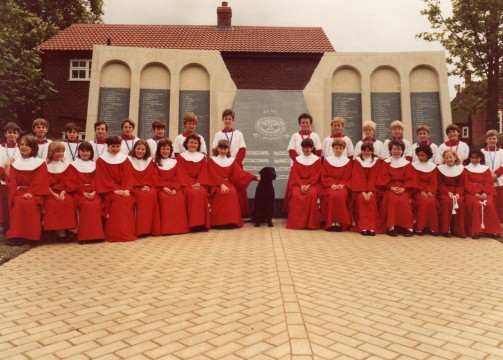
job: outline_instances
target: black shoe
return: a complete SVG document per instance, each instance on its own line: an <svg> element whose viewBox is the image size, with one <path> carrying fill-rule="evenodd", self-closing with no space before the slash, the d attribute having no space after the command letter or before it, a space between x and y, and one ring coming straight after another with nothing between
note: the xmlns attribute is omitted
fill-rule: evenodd
<svg viewBox="0 0 503 360"><path fill-rule="evenodd" d="M473 239L480 239L480 237L478 233L474 233L472 236Z"/></svg>
<svg viewBox="0 0 503 360"><path fill-rule="evenodd" d="M338 232L342 232L342 227L340 225L336 225L334 226L335 230L333 231Z"/></svg>
<svg viewBox="0 0 503 360"><path fill-rule="evenodd" d="M453 236L449 233L451 232L448 232L444 233L441 235L447 238L451 238Z"/></svg>
<svg viewBox="0 0 503 360"><path fill-rule="evenodd" d="M423 232L421 230L417 230L413 232L415 233L414 234L418 236L423 236Z"/></svg>
<svg viewBox="0 0 503 360"><path fill-rule="evenodd" d="M396 237L398 236L395 230L393 229L388 229L387 232L388 235L392 237Z"/></svg>
<svg viewBox="0 0 503 360"><path fill-rule="evenodd" d="M375 236L376 235L374 231L372 230L368 230L368 235L371 236Z"/></svg>
<svg viewBox="0 0 503 360"><path fill-rule="evenodd" d="M369 230L363 230L362 232L361 230L361 235L365 236L369 236L370 234Z"/></svg>
<svg viewBox="0 0 503 360"><path fill-rule="evenodd" d="M256 227L260 227L260 222L257 222L253 225Z"/></svg>
<svg viewBox="0 0 503 360"><path fill-rule="evenodd" d="M274 226L272 222L273 221L268 221L268 227L273 227Z"/></svg>
<svg viewBox="0 0 503 360"><path fill-rule="evenodd" d="M24 245L24 244L23 240L16 238L12 238L10 239L6 239L5 242L7 245L12 246L20 246Z"/></svg>
<svg viewBox="0 0 503 360"><path fill-rule="evenodd" d="M411 237L413 236L413 232L410 230L405 230L405 232L404 236L407 237ZM422 236L422 233L421 234Z"/></svg>

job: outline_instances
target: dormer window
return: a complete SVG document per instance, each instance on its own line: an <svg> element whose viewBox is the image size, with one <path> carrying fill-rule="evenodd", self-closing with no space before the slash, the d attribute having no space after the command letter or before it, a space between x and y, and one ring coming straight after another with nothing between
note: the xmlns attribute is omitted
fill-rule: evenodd
<svg viewBox="0 0 503 360"><path fill-rule="evenodd" d="M74 81L89 81L91 77L91 66L92 60L75 59L71 59L70 62L70 75L69 80Z"/></svg>

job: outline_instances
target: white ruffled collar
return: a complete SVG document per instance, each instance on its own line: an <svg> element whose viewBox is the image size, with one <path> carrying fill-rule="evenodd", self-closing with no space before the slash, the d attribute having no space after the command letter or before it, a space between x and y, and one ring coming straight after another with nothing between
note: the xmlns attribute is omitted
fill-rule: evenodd
<svg viewBox="0 0 503 360"><path fill-rule="evenodd" d="M200 152L194 152L184 151L184 152L180 154L186 161L197 162L201 161L204 157L204 154Z"/></svg>
<svg viewBox="0 0 503 360"><path fill-rule="evenodd" d="M129 156L129 159L135 169L135 170L140 171L140 172L145 170L148 166L152 160L152 158L150 157L146 159L139 159L135 157Z"/></svg>
<svg viewBox="0 0 503 360"><path fill-rule="evenodd" d="M319 157L311 153L308 157L303 154L296 157L296 161L301 164L307 166L309 166L315 163L319 158Z"/></svg>
<svg viewBox="0 0 503 360"><path fill-rule="evenodd" d="M344 155L340 156L331 155L325 159L331 166L336 167L342 167L346 165L350 160L350 159L345 156Z"/></svg>
<svg viewBox="0 0 503 360"><path fill-rule="evenodd" d="M400 168L405 166L410 163L409 162L409 161L402 157L398 159L392 157L385 160L388 164L389 163L392 168Z"/></svg>
<svg viewBox="0 0 503 360"><path fill-rule="evenodd" d="M119 153L115 155L110 154L107 150L99 157L107 163L113 165L120 164L127 160L128 156L122 153Z"/></svg>
<svg viewBox="0 0 503 360"><path fill-rule="evenodd" d="M221 167L227 167L231 166L234 162L235 159L231 157L215 156L214 155L211 159L218 165Z"/></svg>
<svg viewBox="0 0 503 360"><path fill-rule="evenodd" d="M177 161L176 159L170 158L165 158L167 159L162 159L160 160L161 166L158 166L159 169L167 171L168 170L172 169L176 165Z"/></svg>
<svg viewBox="0 0 503 360"><path fill-rule="evenodd" d="M450 177L455 177L459 176L463 172L464 168L462 164L457 165L449 166L445 164L442 164L438 166L438 170L445 176Z"/></svg>
<svg viewBox="0 0 503 360"><path fill-rule="evenodd" d="M476 165L476 166L470 163L469 165L465 166L465 169L473 173L483 173L489 169L489 167L485 165L480 164Z"/></svg>
<svg viewBox="0 0 503 360"><path fill-rule="evenodd" d="M55 174L59 174L65 171L67 168L69 164L68 162L64 161L59 161L55 162L51 162L47 164L47 168L49 173Z"/></svg>
<svg viewBox="0 0 503 360"><path fill-rule="evenodd" d="M424 173L428 173L432 171L437 167L436 164L430 161L424 162L416 161L412 163L412 165L415 169Z"/></svg>
<svg viewBox="0 0 503 360"><path fill-rule="evenodd" d="M77 170L81 173L90 173L96 170L96 164L95 162L91 160L85 161L79 158L78 158L69 165L71 165Z"/></svg>
<svg viewBox="0 0 503 360"><path fill-rule="evenodd" d="M360 164L363 168L370 168L374 166L377 162L378 158L377 156L374 156L374 161L372 161L372 157L366 158L368 159L363 159L359 156L357 156L356 159Z"/></svg>
<svg viewBox="0 0 503 360"><path fill-rule="evenodd" d="M19 157L21 158L16 158L16 159L12 164L12 165L16 170L25 171L29 171L34 170L40 166L41 164L45 162L44 160L37 157L33 157L25 158Z"/></svg>

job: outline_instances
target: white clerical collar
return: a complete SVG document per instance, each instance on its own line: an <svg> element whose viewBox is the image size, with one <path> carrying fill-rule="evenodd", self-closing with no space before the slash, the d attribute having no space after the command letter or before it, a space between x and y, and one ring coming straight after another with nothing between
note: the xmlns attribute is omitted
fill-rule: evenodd
<svg viewBox="0 0 503 360"><path fill-rule="evenodd" d="M168 158L164 159L159 160L161 164L162 165L157 167L162 170L166 170L166 171L171 169L175 166L177 162L176 159Z"/></svg>
<svg viewBox="0 0 503 360"><path fill-rule="evenodd" d="M139 159L135 157L129 156L129 159L135 169L135 170L140 171L140 172L145 170L151 162L152 160L152 158L150 157L146 159Z"/></svg>
<svg viewBox="0 0 503 360"><path fill-rule="evenodd" d="M128 158L125 154L121 153L114 155L107 151L106 151L99 157L107 163L113 165L120 164L124 162Z"/></svg>
<svg viewBox="0 0 503 360"><path fill-rule="evenodd" d="M424 162L416 161L412 163L412 165L415 169L424 173L428 173L432 171L437 167L436 164L430 161Z"/></svg>
<svg viewBox="0 0 503 360"><path fill-rule="evenodd" d="M231 157L220 156L220 155L218 156L214 156L213 155L212 160L221 167L227 167L231 166L234 162L235 159Z"/></svg>
<svg viewBox="0 0 503 360"><path fill-rule="evenodd" d="M363 159L359 156L357 156L356 159L361 165L364 168L370 168L374 166L377 162L377 156L375 156L373 161L372 162L372 157L366 158L368 159Z"/></svg>
<svg viewBox="0 0 503 360"><path fill-rule="evenodd" d="M195 151L197 152L184 151L184 152L180 154L186 161L197 162L201 161L204 157L204 156L205 155L200 152Z"/></svg>
<svg viewBox="0 0 503 360"><path fill-rule="evenodd" d="M85 161L79 158L78 158L69 165L71 165L77 170L81 173L90 173L96 170L96 164L95 162L91 160Z"/></svg>
<svg viewBox="0 0 503 360"><path fill-rule="evenodd" d="M336 167L342 167L346 165L350 160L345 156L344 155L340 156L331 155L325 159L331 166Z"/></svg>
<svg viewBox="0 0 503 360"><path fill-rule="evenodd" d="M442 164L438 166L438 170L444 175L448 177L454 177L458 176L462 173L464 168L462 164L457 165L449 166L445 164Z"/></svg>
<svg viewBox="0 0 503 360"><path fill-rule="evenodd" d="M43 163L45 162L44 160L37 157L21 158L23 157L19 158L15 158L17 159L12 163L12 165L16 170L27 171L35 170L37 168Z"/></svg>
<svg viewBox="0 0 503 360"><path fill-rule="evenodd" d="M53 174L57 174L61 173L65 171L69 164L68 162L64 161L56 161L58 162L53 161L47 164L48 172Z"/></svg>
<svg viewBox="0 0 503 360"><path fill-rule="evenodd" d="M473 173L483 173L489 169L489 167L485 165L480 164L474 165L470 163L469 165L465 166L465 169Z"/></svg>
<svg viewBox="0 0 503 360"><path fill-rule="evenodd" d="M392 168L400 168L405 166L410 163L409 162L409 161L402 157L397 159L392 157L385 160L385 161L389 163Z"/></svg>
<svg viewBox="0 0 503 360"><path fill-rule="evenodd" d="M319 157L311 153L308 157L303 154L296 157L296 161L301 164L307 166L309 166L316 162L319 158Z"/></svg>

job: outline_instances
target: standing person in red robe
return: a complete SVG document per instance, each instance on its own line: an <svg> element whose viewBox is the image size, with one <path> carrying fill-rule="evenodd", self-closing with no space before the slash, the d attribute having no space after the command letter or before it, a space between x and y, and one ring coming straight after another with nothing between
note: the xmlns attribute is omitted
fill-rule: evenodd
<svg viewBox="0 0 503 360"><path fill-rule="evenodd" d="M183 234L189 232L189 227L185 197L182 186L183 179L187 176L180 166L179 162L175 159L171 157L173 153L173 145L170 139L162 139L158 141L155 157L155 164L157 167L156 181L160 211L160 232L162 235Z"/></svg>
<svg viewBox="0 0 503 360"><path fill-rule="evenodd" d="M349 158L343 155L346 145L346 141L341 138L335 138L332 142L333 155L329 156L327 152L322 168L321 176L322 186L322 199L321 203L323 218L325 221L325 230L339 232L351 225L350 196L350 192L349 187L351 178L352 164Z"/></svg>
<svg viewBox="0 0 503 360"><path fill-rule="evenodd" d="M239 164L230 154L230 143L226 140L219 140L214 152L215 156L211 157L208 164L210 185L210 206L211 210L210 217L210 222L212 227L220 227L231 228L242 227L241 211L238 194L238 191L244 191L252 180L257 180L256 176L243 170Z"/></svg>
<svg viewBox="0 0 503 360"><path fill-rule="evenodd" d="M443 236L450 238L453 234L462 238L466 238L465 228L464 179L464 167L460 164L460 160L455 150L448 149L443 152L442 157L444 163L438 166L439 175L438 182L438 198L440 210L439 213L440 225L439 230Z"/></svg>
<svg viewBox="0 0 503 360"><path fill-rule="evenodd" d="M58 141L53 141L48 145L47 165L49 176L49 186L50 196L47 197L44 208L44 231L53 231L56 240L65 240L71 235L66 231L73 230L77 226L75 209L74 205L73 198L69 193L68 188L69 172L67 171L69 163L64 159L65 149L64 144Z"/></svg>
<svg viewBox="0 0 503 360"><path fill-rule="evenodd" d="M27 135L22 137L19 146L20 158L11 157L5 161L5 171L6 179L9 190L10 216L10 227L6 235L8 245L18 245L28 242L32 243L41 239L40 238L42 227L41 223L42 209L45 196L49 195L49 186L47 166L44 160L37 157L38 151L38 143L35 137Z"/></svg>
<svg viewBox="0 0 503 360"><path fill-rule="evenodd" d="M96 193L95 172L96 174L96 164L93 160L94 156L94 152L93 145L88 142L84 142L78 145L77 159L71 163L68 169L69 175L68 191L72 193L74 199L74 203L78 213L78 219L77 240L79 244L86 244L104 241L105 237L102 219L102 201L101 196Z"/></svg>
<svg viewBox="0 0 503 360"><path fill-rule="evenodd" d="M204 154L200 152L201 142L199 135L195 134L190 134L185 139L183 145L186 150L179 155L178 160L182 168L188 176L186 176L183 184L186 198L187 210L190 230L191 232L208 231L210 227L210 216L208 202L208 196L207 187L209 182L206 159Z"/></svg>
<svg viewBox="0 0 503 360"><path fill-rule="evenodd" d="M438 205L437 201L438 179L438 173L437 166L431 160L433 153L433 148L428 145L419 145L415 150L414 158L419 159L411 164L415 169L418 187L413 193L413 205L415 221L415 234L421 236L424 232L428 232L434 235L438 234Z"/></svg>
<svg viewBox="0 0 503 360"><path fill-rule="evenodd" d="M134 197L131 192L133 188L132 166L127 156L120 152L122 139L118 136L110 136L105 141L107 148L104 154L99 157L96 163L96 191L104 197L105 203L105 236L107 241L116 242L123 242L136 240L136 234L134 212Z"/></svg>
<svg viewBox="0 0 503 360"><path fill-rule="evenodd" d="M388 147L391 157L385 160L380 172L377 182L377 185L383 189L383 195L380 220L383 227L387 229L388 236L397 237L399 232L403 232L405 237L409 237L413 236L413 225L414 221L412 209L411 194L412 190L417 189L417 184L414 169L408 160L402 157L406 148L405 144L402 140L394 139L388 142Z"/></svg>
<svg viewBox="0 0 503 360"><path fill-rule="evenodd" d="M316 229L320 228L321 216L318 206L318 201L321 190L320 182L321 170L321 162L319 157L313 154L314 146L313 139L307 138L301 141L302 155L297 156L291 170L288 182L290 185L289 211L286 226L287 229Z"/></svg>
<svg viewBox="0 0 503 360"><path fill-rule="evenodd" d="M364 141L361 145L359 154L353 161L353 171L350 186L352 191L353 217L355 225L352 230L360 231L363 236L375 236L376 231L381 231L378 229L379 209L381 195L376 185L376 182L382 162L374 152L374 143L371 141Z"/></svg>
<svg viewBox="0 0 503 360"><path fill-rule="evenodd" d="M479 239L482 234L487 234L496 239L501 237L501 229L495 207L493 197L496 193L490 168L485 165L485 157L481 150L477 149L472 149L469 153L468 158L470 162L465 168L465 192L466 214L466 223L469 234L475 239Z"/></svg>
<svg viewBox="0 0 503 360"><path fill-rule="evenodd" d="M159 207L155 182L157 170L153 162L148 144L145 140L138 140L129 154L129 159L133 167L132 172L134 184L133 193L135 197L136 209L136 236L160 235L160 220Z"/></svg>

